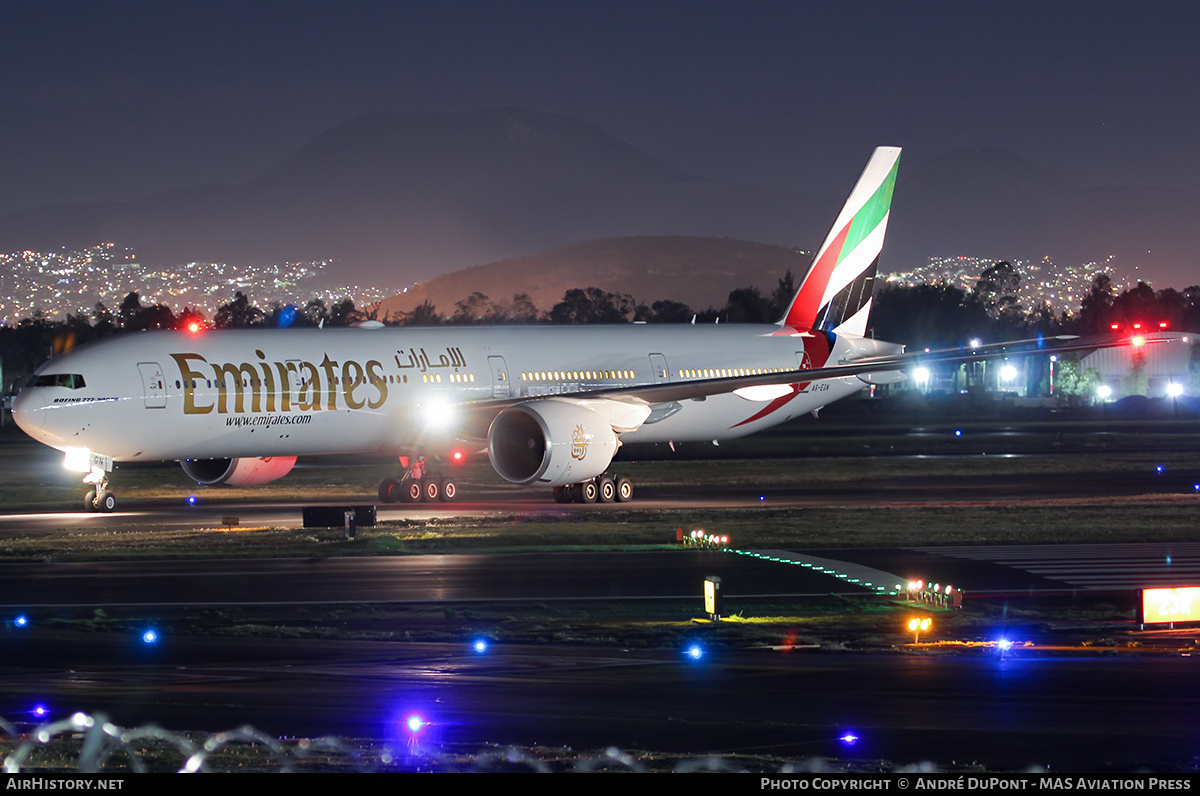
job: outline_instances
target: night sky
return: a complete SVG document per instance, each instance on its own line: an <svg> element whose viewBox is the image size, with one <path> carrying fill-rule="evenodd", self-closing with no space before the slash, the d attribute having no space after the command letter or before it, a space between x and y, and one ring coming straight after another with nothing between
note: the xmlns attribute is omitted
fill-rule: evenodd
<svg viewBox="0 0 1200 796"><path fill-rule="evenodd" d="M115 2L7 0L0 15L5 36L0 90L0 214L60 202L128 200L191 184L245 181L339 121L377 110L473 110L510 105L573 116L598 125L671 166L694 175L843 195L875 144L905 145L907 168L954 148L982 146L1006 148L1081 185L1162 185L1200 193L1199 3L1065 3L556 2Z"/></svg>

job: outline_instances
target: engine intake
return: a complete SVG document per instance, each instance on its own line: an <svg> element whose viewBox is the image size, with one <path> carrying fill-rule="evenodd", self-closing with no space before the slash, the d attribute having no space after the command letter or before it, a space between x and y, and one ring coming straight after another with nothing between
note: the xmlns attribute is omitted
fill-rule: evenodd
<svg viewBox="0 0 1200 796"><path fill-rule="evenodd" d="M595 412L568 401L550 399L541 401L518 404L504 410L493 421L488 432L488 448L492 466L501 477L510 482L520 484L538 483L553 486L582 482L601 474L607 469L620 443L612 429L610 422Z"/></svg>
<svg viewBox="0 0 1200 796"><path fill-rule="evenodd" d="M288 474L296 462L296 457L287 457L241 458L230 459L184 460L179 463L187 476L202 485L252 486L264 484L278 479Z"/></svg>

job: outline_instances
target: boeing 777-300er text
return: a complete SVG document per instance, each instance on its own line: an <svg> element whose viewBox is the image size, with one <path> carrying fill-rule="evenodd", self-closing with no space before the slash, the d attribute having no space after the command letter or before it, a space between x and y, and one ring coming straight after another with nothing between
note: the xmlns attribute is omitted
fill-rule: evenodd
<svg viewBox="0 0 1200 796"><path fill-rule="evenodd" d="M65 452L65 464L87 474L86 508L111 512L117 504L106 477L115 462L179 460L186 474L201 484L254 485L286 476L301 454L389 454L414 463L400 480L383 479L378 492L381 500L452 500L458 491L453 479L425 471L426 456L436 460L464 444L486 449L495 472L513 484L550 486L559 501L629 500L634 490L629 480L605 475L621 442L717 440L748 435L818 409L872 384L898 381L910 360L900 345L864 337L901 149L885 146L875 151L804 278L784 318L774 325L660 325L395 328L372 324L346 329L222 330L135 333L78 347L42 365L13 402L15 422L33 438Z"/></svg>

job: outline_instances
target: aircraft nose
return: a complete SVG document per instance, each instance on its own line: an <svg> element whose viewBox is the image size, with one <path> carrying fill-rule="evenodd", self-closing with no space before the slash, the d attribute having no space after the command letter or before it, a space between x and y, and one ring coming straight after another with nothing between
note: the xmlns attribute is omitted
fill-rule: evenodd
<svg viewBox="0 0 1200 796"><path fill-rule="evenodd" d="M12 413L14 420L21 429L32 436L36 431L40 429L45 419L46 410L41 397L33 394L28 388L20 392L14 400L12 407Z"/></svg>

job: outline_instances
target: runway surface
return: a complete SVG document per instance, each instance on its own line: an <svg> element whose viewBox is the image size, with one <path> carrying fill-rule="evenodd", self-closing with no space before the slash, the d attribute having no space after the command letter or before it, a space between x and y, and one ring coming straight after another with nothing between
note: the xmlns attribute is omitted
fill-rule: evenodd
<svg viewBox="0 0 1200 796"><path fill-rule="evenodd" d="M757 598L821 596L831 594L868 595L915 578L955 584L972 596L995 594L1053 594L1083 590L1132 592L1143 586L1176 586L1200 583L1200 543L1149 543L1134 545L1051 545L999 547L893 548L745 551L754 555L715 551L430 555L376 558L247 559L230 560L26 563L0 564L0 608L20 610L49 606L107 607L122 606L321 605L367 602L390 603L696 599L707 575L720 575L726 597ZM771 561L782 555L791 561Z"/></svg>
<svg viewBox="0 0 1200 796"><path fill-rule="evenodd" d="M713 480L672 486L639 486L634 502L584 505L554 503L548 491L492 484L476 485L455 503L379 504L374 493L345 494L340 503L377 505L378 519L419 521L519 515L604 518L609 513L636 510L667 512L700 509L793 508L871 506L875 507L1053 505L1069 509L1072 503L1123 498L1191 495L1200 500L1200 467L1160 469L1147 462L1137 470L1081 472L1052 470L1035 473L963 473L933 478L920 476L923 457L912 457L912 476L877 477L869 474L836 482L806 480L801 470L791 483L756 487L722 482L719 472L709 473ZM194 490L179 488L178 497L121 501L117 512L104 514L72 510L14 510L0 515L0 538L72 528L121 532L139 529L221 528L232 517L242 526L298 526L304 505L330 503L332 499L272 498L255 501L225 501L220 489ZM961 458L965 465L977 465L978 457ZM955 457L939 457L939 461L954 463ZM894 468L897 460L888 458L888 465ZM1038 460L1053 462L1052 456Z"/></svg>

